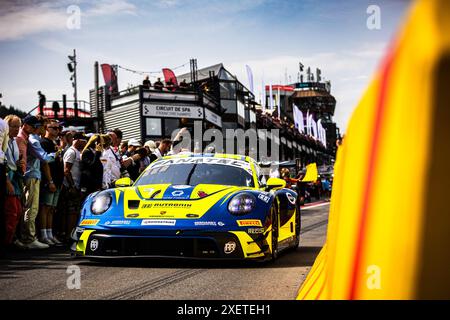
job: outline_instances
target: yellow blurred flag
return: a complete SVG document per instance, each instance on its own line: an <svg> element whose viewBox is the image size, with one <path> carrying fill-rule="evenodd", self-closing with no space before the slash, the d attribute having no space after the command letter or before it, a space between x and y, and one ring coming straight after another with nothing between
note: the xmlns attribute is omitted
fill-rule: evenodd
<svg viewBox="0 0 450 320"><path fill-rule="evenodd" d="M450 0L423 0L415 3L406 24L392 45L379 71L352 116L343 143L337 154L326 244L317 258L298 294L298 299L411 299L450 298L450 209L446 201L450 188Z"/></svg>
<svg viewBox="0 0 450 320"><path fill-rule="evenodd" d="M312 163L306 166L306 172L304 177L302 180L302 182L313 182L317 181L318 175L318 171L316 163Z"/></svg>

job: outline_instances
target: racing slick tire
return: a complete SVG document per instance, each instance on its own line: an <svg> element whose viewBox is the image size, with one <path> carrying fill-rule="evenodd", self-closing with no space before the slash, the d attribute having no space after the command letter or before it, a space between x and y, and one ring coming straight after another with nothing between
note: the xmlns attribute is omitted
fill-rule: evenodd
<svg viewBox="0 0 450 320"><path fill-rule="evenodd" d="M278 257L278 219L279 221L278 213L278 209L276 204L274 204L271 211L272 211L271 215L272 223L271 242L272 248L271 257L271 261L275 261Z"/></svg>
<svg viewBox="0 0 450 320"><path fill-rule="evenodd" d="M293 248L293 250L295 250L299 247L300 241L301 222L301 217L300 204L298 200L296 206L295 229L295 240Z"/></svg>

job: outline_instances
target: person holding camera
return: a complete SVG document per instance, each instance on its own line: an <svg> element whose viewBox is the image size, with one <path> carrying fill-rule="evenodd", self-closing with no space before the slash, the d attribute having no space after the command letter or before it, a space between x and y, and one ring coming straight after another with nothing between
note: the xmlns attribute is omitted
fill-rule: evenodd
<svg viewBox="0 0 450 320"><path fill-rule="evenodd" d="M91 193L102 190L103 182L103 164L101 160L102 152L111 145L111 140L108 135L94 134L87 143L81 154L81 172L80 187L84 197Z"/></svg>
<svg viewBox="0 0 450 320"><path fill-rule="evenodd" d="M139 140L133 138L128 141L128 149L123 158L123 162L128 163L130 160L131 162L126 168L128 172L130 178L134 181L137 179L140 174L140 170L141 166L140 160L141 160L147 156L147 150L141 144Z"/></svg>

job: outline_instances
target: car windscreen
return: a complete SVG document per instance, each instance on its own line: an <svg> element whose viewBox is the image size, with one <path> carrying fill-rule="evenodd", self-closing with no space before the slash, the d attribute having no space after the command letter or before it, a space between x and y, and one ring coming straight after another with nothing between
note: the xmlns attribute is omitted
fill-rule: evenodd
<svg viewBox="0 0 450 320"><path fill-rule="evenodd" d="M149 169L135 182L135 186L153 184L181 184L194 186L200 184L214 184L236 186L254 187L254 183L252 175L244 169L236 167L224 165L198 163L200 164L175 164L158 166Z"/></svg>

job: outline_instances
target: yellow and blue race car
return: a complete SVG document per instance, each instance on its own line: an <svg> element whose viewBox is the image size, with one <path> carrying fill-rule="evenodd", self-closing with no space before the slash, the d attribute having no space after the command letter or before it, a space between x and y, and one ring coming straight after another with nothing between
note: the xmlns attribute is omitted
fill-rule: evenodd
<svg viewBox="0 0 450 320"><path fill-rule="evenodd" d="M152 163L133 184L129 178L118 179L115 188L91 194L84 201L78 226L72 233L73 241L72 252L76 255L95 259L102 258L157 257L201 259L225 259L274 260L281 250L298 247L300 238L300 208L296 192L285 188L285 180L270 177L265 185L260 181L260 168L252 158L238 155L212 154L185 154L165 157Z"/></svg>

